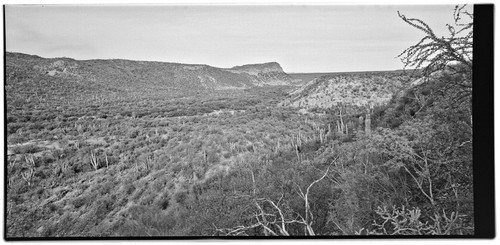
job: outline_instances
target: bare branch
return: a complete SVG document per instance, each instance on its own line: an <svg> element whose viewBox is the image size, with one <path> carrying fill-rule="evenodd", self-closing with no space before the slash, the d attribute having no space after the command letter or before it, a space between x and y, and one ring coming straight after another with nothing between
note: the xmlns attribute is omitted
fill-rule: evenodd
<svg viewBox="0 0 500 245"><path fill-rule="evenodd" d="M414 18L409 18L398 11L398 16L409 25L425 33L425 35L417 44L413 45L406 49L398 56L404 64L404 68L412 67L416 70L422 69L424 76L430 76L433 72L445 70L453 63L457 63L466 68L465 73L471 73L472 71L473 17L473 15L465 10L466 5L456 6L453 14L455 22L453 25L447 25L449 37L438 37L430 27L424 21ZM469 19L467 23L462 23L461 16L465 16ZM467 81L467 86L471 88L471 81Z"/></svg>

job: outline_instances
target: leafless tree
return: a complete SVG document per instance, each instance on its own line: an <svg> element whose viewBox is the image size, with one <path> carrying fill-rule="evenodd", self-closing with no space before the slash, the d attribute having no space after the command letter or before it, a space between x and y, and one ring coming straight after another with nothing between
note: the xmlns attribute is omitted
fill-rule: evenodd
<svg viewBox="0 0 500 245"><path fill-rule="evenodd" d="M329 174L331 166L338 160L339 156L337 156L328 166L326 170L324 170L321 176L309 184L304 192L299 185L296 184L298 194L304 202L304 216L298 213L288 210L289 208L283 204L284 193L281 193L280 197L276 202L268 198L261 198L257 197L257 189L253 172L251 173L253 188L252 195L241 195L238 197L247 197L251 198L256 211L252 217L256 220L248 226L238 226L230 228L218 228L214 225L216 232L228 236L238 236L247 235L247 231L257 228L263 229L264 235L267 236L289 236L295 234L291 234L287 226L291 224L299 224L304 227L304 231L303 235L307 235L312 236L316 235L312 226L314 220L314 216L310 208L309 194L313 186L323 180ZM271 209L263 207L266 204L270 205Z"/></svg>
<svg viewBox="0 0 500 245"><path fill-rule="evenodd" d="M459 6L457 5L454 10L454 25L446 24L450 35L447 37L438 37L428 24L421 20L416 18L409 18L398 11L398 15L403 21L425 33L425 36L417 43L411 46L405 50L398 56L405 65L405 69L410 67L422 71L425 77L431 76L434 72L439 71L451 70L465 75L467 79L462 79L458 81L454 85L469 89L472 88L473 45L473 14L466 10L466 5Z"/></svg>

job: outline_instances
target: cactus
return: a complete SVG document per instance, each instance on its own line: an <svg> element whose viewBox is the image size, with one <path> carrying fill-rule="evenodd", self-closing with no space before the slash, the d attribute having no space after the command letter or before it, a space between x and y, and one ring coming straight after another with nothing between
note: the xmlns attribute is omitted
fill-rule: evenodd
<svg viewBox="0 0 500 245"><path fill-rule="evenodd" d="M371 118L370 113L366 113L365 126L365 133L366 135L370 135L371 133Z"/></svg>
<svg viewBox="0 0 500 245"><path fill-rule="evenodd" d="M364 120L363 116L360 116L358 119L358 130L360 133L363 129L363 124Z"/></svg>
<svg viewBox="0 0 500 245"><path fill-rule="evenodd" d="M106 152L105 154L106 168L108 168L109 167L109 163L108 158Z"/></svg>
<svg viewBox="0 0 500 245"><path fill-rule="evenodd" d="M319 131L319 135L320 143L323 144L324 140L325 136L324 138L325 133L324 135L324 129L320 129Z"/></svg>
<svg viewBox="0 0 500 245"><path fill-rule="evenodd" d="M208 154L206 150L203 150L203 156L205 164L208 163Z"/></svg>
<svg viewBox="0 0 500 245"><path fill-rule="evenodd" d="M342 113L342 109L340 109L339 113L341 128L341 132L343 135L345 127L343 120Z"/></svg>
<svg viewBox="0 0 500 245"><path fill-rule="evenodd" d="M30 166L32 168L36 167L36 166L33 156L29 155L31 156L25 156L26 164L27 162Z"/></svg>
<svg viewBox="0 0 500 245"><path fill-rule="evenodd" d="M32 168L28 169L30 170L21 173L22 177L26 182L29 185L27 186L31 186L32 182L32 179L34 175L34 169Z"/></svg>
<svg viewBox="0 0 500 245"><path fill-rule="evenodd" d="M148 156L144 161L144 168L147 170L151 169L153 161L153 156Z"/></svg>
<svg viewBox="0 0 500 245"><path fill-rule="evenodd" d="M292 147L296 149L295 150L298 160L300 161L300 150L302 143L302 139L300 131L299 134L296 138L292 136Z"/></svg>
<svg viewBox="0 0 500 245"><path fill-rule="evenodd" d="M91 164L95 171L96 170L99 168L99 162L94 151L92 149L91 152Z"/></svg>

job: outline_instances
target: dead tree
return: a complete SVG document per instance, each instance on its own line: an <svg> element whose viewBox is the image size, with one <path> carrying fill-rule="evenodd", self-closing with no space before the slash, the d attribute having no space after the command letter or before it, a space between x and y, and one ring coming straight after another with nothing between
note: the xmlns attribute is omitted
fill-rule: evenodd
<svg viewBox="0 0 500 245"><path fill-rule="evenodd" d="M218 228L213 224L217 233L227 236L232 236L247 235L247 231L257 228L262 228L265 236L289 236L291 235L288 229L288 225L293 224L299 224L304 226L304 235L316 235L312 226L314 220L314 216L311 210L309 196L311 189L318 183L328 176L331 166L338 160L339 156L337 156L328 166L324 171L320 177L316 179L308 185L304 192L300 186L296 184L298 194L304 202L304 215L296 213L295 217L289 217L288 212L285 212L288 207L284 204L283 199L285 195L282 192L280 198L276 201L266 198L257 197L257 190L255 178L253 171L251 172L252 184L252 195L242 195L238 197L244 197L251 198L253 205L256 210L252 217L256 220L252 224L245 226L238 226L230 228ZM273 211L269 211L269 209L264 209L264 204L267 204L271 205Z"/></svg>
<svg viewBox="0 0 500 245"><path fill-rule="evenodd" d="M472 89L472 68L473 58L472 54L473 46L473 14L468 12L465 5L459 6L457 5L454 10L454 25L446 24L449 32L449 37L438 37L435 33L426 23L419 19L406 17L398 11L398 15L403 21L425 33L425 36L416 44L411 46L405 50L398 56L404 64L405 69L409 67L422 70L424 77L429 77L435 72L439 71L450 70L467 75L467 79L455 80L453 85L468 90Z"/></svg>

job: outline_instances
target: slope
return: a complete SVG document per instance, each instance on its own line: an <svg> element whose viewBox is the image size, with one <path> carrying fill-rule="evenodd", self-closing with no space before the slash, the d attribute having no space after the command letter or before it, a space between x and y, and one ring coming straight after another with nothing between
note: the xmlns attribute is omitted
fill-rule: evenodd
<svg viewBox="0 0 500 245"><path fill-rule="evenodd" d="M36 80L45 79L53 80L58 79L71 80L86 84L86 88L93 90L100 90L105 89L109 90L154 92L159 91L174 94L193 93L193 91L215 91L250 88L256 86L279 85L287 85L289 78L277 63L271 63L241 66L245 67L252 67L251 71L243 69L234 68L228 69L218 68L206 65L170 63L164 62L136 61L116 59L108 60L76 60L69 58L58 58L46 59L38 56L6 52L7 85L11 85L14 80L24 80L31 78Z"/></svg>
<svg viewBox="0 0 500 245"><path fill-rule="evenodd" d="M337 73L321 76L310 81L290 93L287 99L286 99L279 104L282 106L300 107L308 109L314 108L327 109L341 105L356 108L366 108L385 104L390 100L393 94L406 87L409 83L410 77L398 71L396 72L367 72L345 73Z"/></svg>

